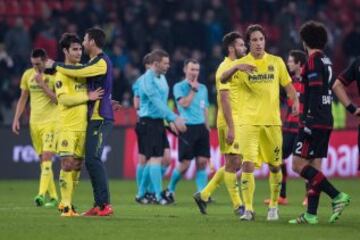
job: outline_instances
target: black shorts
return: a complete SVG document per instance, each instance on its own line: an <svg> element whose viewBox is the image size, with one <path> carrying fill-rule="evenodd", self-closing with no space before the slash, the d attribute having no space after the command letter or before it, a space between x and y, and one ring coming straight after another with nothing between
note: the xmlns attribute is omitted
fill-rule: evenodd
<svg viewBox="0 0 360 240"><path fill-rule="evenodd" d="M283 131L283 144L282 149L283 157L281 158L286 159L292 154L292 153L295 142L297 135L297 133L293 132Z"/></svg>
<svg viewBox="0 0 360 240"><path fill-rule="evenodd" d="M312 133L313 134L309 135L305 133L303 128L300 128L293 149L293 154L300 157L307 159L323 158L327 157L329 141L332 130L330 129L312 129Z"/></svg>
<svg viewBox="0 0 360 240"><path fill-rule="evenodd" d="M190 160L196 157L205 157L210 158L210 143L209 132L204 124L198 124L196 125L187 125L187 131L183 133L182 132L178 138L179 146L179 153L178 157L180 162L184 160Z"/></svg>
<svg viewBox="0 0 360 240"><path fill-rule="evenodd" d="M135 131L137 138L138 146L138 150L139 154L144 154L144 137L143 139L144 132L144 124L142 124L139 122L141 121L137 122L135 127Z"/></svg>
<svg viewBox="0 0 360 240"><path fill-rule="evenodd" d="M162 157L164 153L165 148L170 147L167 139L166 132L163 119L140 118L139 125L140 123L141 136L140 138L142 142L143 154L145 155L146 159L150 159L152 157Z"/></svg>

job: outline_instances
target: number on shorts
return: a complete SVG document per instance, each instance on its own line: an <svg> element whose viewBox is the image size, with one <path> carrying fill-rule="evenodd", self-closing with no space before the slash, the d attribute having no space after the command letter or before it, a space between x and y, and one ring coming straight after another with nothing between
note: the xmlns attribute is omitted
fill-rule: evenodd
<svg viewBox="0 0 360 240"><path fill-rule="evenodd" d="M301 142L297 142L296 145L295 153L297 154L301 154L301 150L303 146L303 143Z"/></svg>

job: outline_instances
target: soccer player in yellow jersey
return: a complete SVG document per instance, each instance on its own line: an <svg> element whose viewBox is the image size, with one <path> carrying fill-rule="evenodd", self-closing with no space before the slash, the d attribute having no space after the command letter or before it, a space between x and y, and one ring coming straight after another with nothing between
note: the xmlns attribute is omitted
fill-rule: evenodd
<svg viewBox="0 0 360 240"><path fill-rule="evenodd" d="M82 162L84 158L84 150L87 122L87 102L96 100L102 98L103 90L98 89L88 93L87 88L86 79L70 77L59 72L55 74L55 88L59 106L59 124L57 152L61 159L60 183L61 203L59 207L62 211L61 216L78 216L72 204L72 198L75 186L78 184ZM68 33L64 33L59 43L60 47L64 53L65 59L64 63L70 65L78 65L81 59L82 51L81 40L76 34Z"/></svg>
<svg viewBox="0 0 360 240"><path fill-rule="evenodd" d="M218 108L217 123L218 133L221 153L225 155L225 166L220 168L216 173L212 179L202 191L193 195L201 213L206 214L206 204L210 196L220 184L224 181L233 204L234 213L238 215L242 215L244 211L244 207L239 194L236 175L236 171L240 169L241 163L239 148L239 141L240 135L238 122L239 114L239 82L234 80L224 83L230 78L236 78L235 72L239 71L252 72L255 66L244 64L233 65L234 61L244 56L247 49L243 39L238 32L230 32L223 37L223 49L227 52L227 56L219 66L216 73L216 81Z"/></svg>
<svg viewBox="0 0 360 240"><path fill-rule="evenodd" d="M55 121L57 114L57 101L54 91L54 79L52 75L44 74L45 66L45 62L47 58L47 52L43 49L33 49L31 56L31 62L33 67L26 70L22 77L20 86L21 90L21 95L17 103L15 116L14 117L12 127L12 131L18 135L20 130L20 124L19 120L25 108L28 99L30 96L30 107L31 111L30 116L30 132L33 146L40 159L41 172L40 176L39 191L34 200L37 206L56 207L58 202L58 198L55 185L53 178L52 163L52 159L54 156L56 144L54 140L54 135ZM45 204L46 193L49 193L50 201Z"/></svg>
<svg viewBox="0 0 360 240"><path fill-rule="evenodd" d="M265 48L266 35L264 29L259 25L251 25L247 28L246 35L246 41L250 50L249 54L237 61L236 64L246 63L256 66L256 71L251 74L238 71L231 81L236 81L239 85L239 117L237 121L240 126L239 131L241 134L239 141L239 151L243 158L241 184L241 189L243 198L245 205L245 212L240 218L241 220L248 221L254 220L253 197L255 188L254 173L255 167L260 167L263 162L269 164L270 174L269 178L270 186L270 200L267 220L278 220L278 199L281 186L282 176L280 166L282 162L282 141L280 111L279 92L280 86L284 87L287 95L294 103L292 109L294 114L298 114L299 102L294 88L284 62L280 57L266 53Z"/></svg>

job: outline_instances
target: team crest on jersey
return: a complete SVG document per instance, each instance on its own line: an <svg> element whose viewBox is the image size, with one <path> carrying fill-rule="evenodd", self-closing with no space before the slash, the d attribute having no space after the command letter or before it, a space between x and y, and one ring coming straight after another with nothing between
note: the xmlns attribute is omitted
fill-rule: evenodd
<svg viewBox="0 0 360 240"><path fill-rule="evenodd" d="M68 145L68 141L67 140L63 140L61 144L62 144L63 147L67 147Z"/></svg>
<svg viewBox="0 0 360 240"><path fill-rule="evenodd" d="M268 71L271 72L275 71L274 70L274 66L273 65L269 65L268 67Z"/></svg>
<svg viewBox="0 0 360 240"><path fill-rule="evenodd" d="M55 84L56 88L61 88L62 86L62 82L61 81L57 81Z"/></svg>

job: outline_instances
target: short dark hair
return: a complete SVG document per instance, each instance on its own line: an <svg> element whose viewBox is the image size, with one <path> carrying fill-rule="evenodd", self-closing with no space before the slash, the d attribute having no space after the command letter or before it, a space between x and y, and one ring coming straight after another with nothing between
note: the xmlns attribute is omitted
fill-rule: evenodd
<svg viewBox="0 0 360 240"><path fill-rule="evenodd" d="M105 46L105 40L106 36L104 31L100 28L96 27L91 28L87 29L85 34L89 34L88 35L89 40L94 40L97 47L102 48Z"/></svg>
<svg viewBox="0 0 360 240"><path fill-rule="evenodd" d="M300 61L300 64L301 66L305 64L306 62L306 55L304 51L298 50L291 50L288 54L294 58L294 61L297 65Z"/></svg>
<svg viewBox="0 0 360 240"><path fill-rule="evenodd" d="M143 58L143 65L150 64L152 63L151 53L147 53Z"/></svg>
<svg viewBox="0 0 360 240"><path fill-rule="evenodd" d="M235 31L225 34L222 40L223 51L227 54L229 54L228 51L229 46L233 44L234 44L235 40L239 38L242 39L243 39L242 35L238 32Z"/></svg>
<svg viewBox="0 0 360 240"><path fill-rule="evenodd" d="M200 62L197 60L193 58L189 58L185 60L184 63L184 67L186 67L189 63L198 64L200 65Z"/></svg>
<svg viewBox="0 0 360 240"><path fill-rule="evenodd" d="M79 37L76 34L72 33L64 33L61 37L59 44L61 49L66 48L64 49L69 49L72 43L79 43L81 46L81 41Z"/></svg>
<svg viewBox="0 0 360 240"><path fill-rule="evenodd" d="M157 50L153 50L150 54L151 54L151 62L159 62L165 57L169 57L169 54L165 51L161 49L155 49Z"/></svg>
<svg viewBox="0 0 360 240"><path fill-rule="evenodd" d="M45 49L41 48L36 48L32 50L31 57L34 58L39 58L39 57L44 60L45 59L47 58L47 53Z"/></svg>
<svg viewBox="0 0 360 240"><path fill-rule="evenodd" d="M257 24L251 24L253 25L249 25L246 30L245 35L245 40L248 45L250 42L250 38L252 33L258 31L262 33L265 39L267 38L265 30L261 25Z"/></svg>
<svg viewBox="0 0 360 240"><path fill-rule="evenodd" d="M302 40L309 48L314 49L324 49L328 39L327 31L325 27L322 23L314 21L308 21L301 26L300 31L300 36Z"/></svg>

